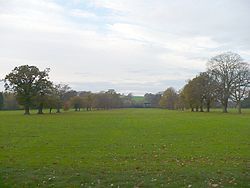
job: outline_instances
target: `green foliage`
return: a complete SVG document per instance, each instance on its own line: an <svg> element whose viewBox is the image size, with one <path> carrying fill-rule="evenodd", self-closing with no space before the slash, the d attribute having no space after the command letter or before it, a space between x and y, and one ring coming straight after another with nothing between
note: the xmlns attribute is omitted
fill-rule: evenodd
<svg viewBox="0 0 250 188"><path fill-rule="evenodd" d="M163 108L166 108L171 110L175 109L175 107L177 103L178 96L174 88L171 87L169 88L165 91L164 92L161 98L159 104L160 102L160 106Z"/></svg>
<svg viewBox="0 0 250 188"><path fill-rule="evenodd" d="M49 69L45 69L44 71L40 71L37 67L34 66L24 65L23 66L15 67L14 70L5 77L5 87L6 89L14 92L20 105L23 105L25 108L25 114L29 114L29 108L36 103L36 102L41 103L41 101L37 101L38 97L39 96L43 96L46 92L47 88L51 86L51 82L48 79L48 77ZM41 97L38 99L42 99Z"/></svg>
<svg viewBox="0 0 250 188"><path fill-rule="evenodd" d="M73 107L75 110L76 111L80 111L80 110L83 106L83 98L79 96L75 96L71 98L70 102Z"/></svg>
<svg viewBox="0 0 250 188"><path fill-rule="evenodd" d="M157 109L126 109L122 110L115 110L84 112L75 113L71 112L42 116L32 115L28 117L22 115L20 111L0 112L0 160L1 164L0 175L3 179L3 183L16 187L112 187L191 187L210 187L214 186L221 187L249 187L249 171L248 164L250 153L249 139L250 135L250 110L243 110L243 114L238 115L236 111L225 114L215 111L208 113L197 113L172 111Z"/></svg>

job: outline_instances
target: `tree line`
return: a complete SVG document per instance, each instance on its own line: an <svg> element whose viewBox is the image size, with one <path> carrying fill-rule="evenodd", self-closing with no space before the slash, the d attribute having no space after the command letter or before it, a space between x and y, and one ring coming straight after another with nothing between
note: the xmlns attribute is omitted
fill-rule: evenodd
<svg viewBox="0 0 250 188"><path fill-rule="evenodd" d="M212 105L221 105L223 112L227 112L228 110L229 103L232 103L236 105L240 114L241 110L243 104L243 107L250 107L249 103L250 95L249 87L250 85L250 75L249 64L243 61L239 54L228 52L213 57L208 61L207 66L207 70L204 72L202 72L194 78L188 81L188 83L177 93L174 88L169 88L161 94L151 95L151 98L149 101L154 99L156 101L158 100L159 107L171 109L184 109L189 108L193 111L199 111L203 112L205 107L207 112L209 112ZM157 102L151 102L153 104L157 104ZM150 97L148 94L144 97Z"/></svg>
<svg viewBox="0 0 250 188"><path fill-rule="evenodd" d="M250 94L249 90L250 82L250 75L249 64L243 61L239 54L228 52L211 58L208 62L206 71L198 74L196 77L188 81L186 85L178 92L171 87L164 91L156 94L146 93L144 96L144 100L139 102L134 100L132 94L125 95L118 93L112 89L96 93L85 91L79 92L71 89L68 85L60 84L54 84L49 78L50 69L40 70L35 66L24 65L15 68L6 76L4 80L6 92L0 94L0 109L7 108L14 109L22 107L26 114L30 114L30 109L37 109L39 114L43 114L43 108L49 109L50 114L54 108L58 114L61 109L68 110L73 107L77 112L83 108L89 111L93 109L130 108L128 107L149 107L173 109L191 109L191 111L204 111L205 108L208 113L211 107L217 106L221 106L224 112L226 112L230 103L236 104L240 114L242 106L249 107L250 99Z"/></svg>
<svg viewBox="0 0 250 188"><path fill-rule="evenodd" d="M60 84L53 84L49 79L49 69L41 70L34 66L24 65L15 68L10 74L6 75L5 80L4 78L5 83L6 93L1 93L0 97L0 101L11 96L15 96L13 100L17 101L19 106L23 107L25 114L30 114L30 109L37 109L39 114L43 114L43 108L49 109L50 114L54 108L58 114L61 109L68 110L72 107L77 111L80 111L81 108L86 108L87 110L98 109L102 109L119 108L126 105L126 103L130 96L122 96L111 89L107 91L103 92L95 93L83 91L84 92L78 92L71 89L68 85ZM20 108L17 105L16 108ZM4 105L4 101L3 103L2 108Z"/></svg>

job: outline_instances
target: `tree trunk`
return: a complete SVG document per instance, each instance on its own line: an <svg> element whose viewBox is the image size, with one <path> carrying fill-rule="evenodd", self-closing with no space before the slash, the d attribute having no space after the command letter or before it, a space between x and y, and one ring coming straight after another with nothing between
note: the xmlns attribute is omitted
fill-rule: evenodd
<svg viewBox="0 0 250 188"><path fill-rule="evenodd" d="M210 105L207 105L207 112L210 112Z"/></svg>
<svg viewBox="0 0 250 188"><path fill-rule="evenodd" d="M24 115L30 115L29 106L27 104L25 107L25 111Z"/></svg>
<svg viewBox="0 0 250 188"><path fill-rule="evenodd" d="M192 106L191 111L192 112L194 112L194 108Z"/></svg>
<svg viewBox="0 0 250 188"><path fill-rule="evenodd" d="M223 106L223 113L227 113L228 112L227 109L228 104L227 101L224 101L224 104L222 104Z"/></svg>
<svg viewBox="0 0 250 188"><path fill-rule="evenodd" d="M207 112L210 112L210 102L207 102L206 106Z"/></svg>
<svg viewBox="0 0 250 188"><path fill-rule="evenodd" d="M242 113L241 110L241 102L239 101L237 105L239 115L240 114Z"/></svg>
<svg viewBox="0 0 250 188"><path fill-rule="evenodd" d="M41 103L38 108L38 114L43 114L43 104Z"/></svg>
<svg viewBox="0 0 250 188"><path fill-rule="evenodd" d="M227 112L227 107L225 106L223 106L223 113L227 113L228 111Z"/></svg>
<svg viewBox="0 0 250 188"><path fill-rule="evenodd" d="M199 107L197 105L196 107L196 112L200 111L199 110Z"/></svg>
<svg viewBox="0 0 250 188"><path fill-rule="evenodd" d="M41 107L39 107L38 110L38 114L43 114L43 111Z"/></svg>
<svg viewBox="0 0 250 188"><path fill-rule="evenodd" d="M200 112L204 112L203 107L203 105L201 105L200 108Z"/></svg>
<svg viewBox="0 0 250 188"><path fill-rule="evenodd" d="M59 103L57 103L56 108L57 109L56 113L60 113L61 104Z"/></svg>
<svg viewBox="0 0 250 188"><path fill-rule="evenodd" d="M52 108L49 109L50 115L52 112Z"/></svg>
<svg viewBox="0 0 250 188"><path fill-rule="evenodd" d="M227 112L228 104L228 98L225 98L221 100L222 107L223 113L227 113L228 111Z"/></svg>

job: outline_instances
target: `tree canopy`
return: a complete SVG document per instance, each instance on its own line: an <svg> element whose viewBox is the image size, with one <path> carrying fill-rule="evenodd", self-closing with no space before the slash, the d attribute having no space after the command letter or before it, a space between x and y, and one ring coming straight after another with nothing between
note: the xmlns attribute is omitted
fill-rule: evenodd
<svg viewBox="0 0 250 188"><path fill-rule="evenodd" d="M39 95L43 95L43 94L51 85L51 83L48 78L49 69L44 69L46 70L40 71L36 66L22 65L24 66L15 67L14 70L5 77L5 88L8 90L13 91L16 95L17 99L20 104L24 106L25 110L25 114L30 114L29 110L32 105L34 105L34 101L37 96Z"/></svg>

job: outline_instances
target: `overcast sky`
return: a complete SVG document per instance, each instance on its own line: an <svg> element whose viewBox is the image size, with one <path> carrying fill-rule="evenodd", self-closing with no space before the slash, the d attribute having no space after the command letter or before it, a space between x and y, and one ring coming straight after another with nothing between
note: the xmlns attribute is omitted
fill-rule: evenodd
<svg viewBox="0 0 250 188"><path fill-rule="evenodd" d="M0 78L2 78L16 66L26 64L35 65L42 69L47 67L51 68L50 78L56 83L62 83L69 84L73 89L99 91L113 88L122 93L131 92L136 95L142 95L146 92L154 92L162 91L171 86L179 89L185 84L186 80L193 77L198 73L205 70L207 60L213 56L226 51L232 51L240 54L245 61L250 61L250 0L244 0L108 0L0 0Z"/></svg>

